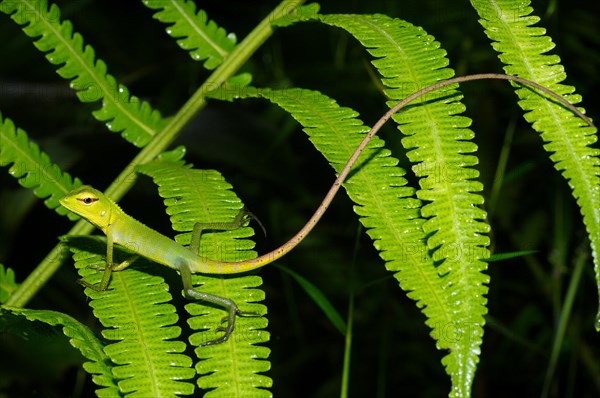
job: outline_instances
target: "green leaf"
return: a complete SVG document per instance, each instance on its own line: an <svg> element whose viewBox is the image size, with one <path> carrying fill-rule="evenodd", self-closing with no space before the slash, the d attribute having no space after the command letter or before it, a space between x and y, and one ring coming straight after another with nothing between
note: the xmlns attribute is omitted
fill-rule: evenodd
<svg viewBox="0 0 600 398"><path fill-rule="evenodd" d="M420 104L408 107L394 117L406 137L403 142L421 186L416 194L425 204L413 198L414 190L405 186L404 171L395 167L397 161L389 156L381 140L374 138L357 162L354 173L344 185L356 205L355 209L386 262L387 269L395 272L400 285L425 313L438 348L451 350L442 361L452 379L452 396L469 396L482 341L488 277L484 272L487 266L489 238L485 235L489 230L485 212L478 207L484 200L477 192L482 190L482 185L474 180L479 174L473 167L479 162L475 155L476 145L469 141L475 136L468 128L470 119L456 115L465 110L455 85L424 96ZM372 63L382 75L386 93L390 99L402 99L418 89L452 77L454 72L444 67L449 63L438 43L422 29L403 21L380 15L322 15L318 18L325 23L343 28L355 36L376 59ZM311 140L336 170L340 170L360 141L366 129L353 111L339 107L330 99L319 93L300 89L275 90L227 85L209 95L216 98L263 97L281 106L303 125ZM452 328L457 338L447 339L447 328Z"/></svg>
<svg viewBox="0 0 600 398"><path fill-rule="evenodd" d="M180 340L181 328L176 325L178 318L169 289L163 278L151 272L157 266L143 259L138 259L130 267L118 272L113 272L108 290L99 292L86 288L85 293L90 299L90 303L95 315L104 327L102 334L105 339L111 342L103 349L114 364L112 373L116 379L121 394L130 394L136 396L163 396L188 395L193 393L194 385L184 381L194 377L195 372L191 367L191 358L183 353L186 349L186 344ZM105 239L97 239L69 237L68 241L79 273L85 281L91 284L99 283L104 273L97 268L105 265L102 256L106 250ZM131 254L120 250L115 250L115 259L117 263L129 258Z"/></svg>
<svg viewBox="0 0 600 398"><path fill-rule="evenodd" d="M418 104L406 108L393 116L405 137L402 141L421 187L416 196L424 202L420 214L428 220L421 226L427 237L427 250L431 255L442 283L435 297L443 297L448 322L441 328L453 327L457 332L457 339L449 339L432 331L439 347L452 350L442 361L452 379L451 396L468 396L478 361L483 334L484 316L487 312L486 301L488 277L484 272L488 264L483 260L489 257L486 214L479 206L483 203L483 197L477 193L483 189L482 184L474 180L480 175L473 167L479 162L474 153L478 147L471 141L475 134L467 128L471 122L468 118L457 115L466 109L459 101L462 95L451 85L424 96ZM381 15L332 15L319 18L322 22L345 29L361 42L375 59L372 63L381 75L390 106L418 89L452 77L455 72L446 67L449 62L439 44L422 29L404 21Z"/></svg>
<svg viewBox="0 0 600 398"><path fill-rule="evenodd" d="M12 165L8 171L10 175L17 179L23 187L33 189L34 194L41 199L45 199L44 203L48 208L56 210L57 214L66 215L73 220L79 218L59 205L58 200L67 193L81 185L81 180L72 178L69 174L62 171L58 165L52 163L48 155L42 151L34 142L30 141L25 131L16 127L10 119L5 119L0 115L0 162L0 167Z"/></svg>
<svg viewBox="0 0 600 398"><path fill-rule="evenodd" d="M525 251L520 251L504 253L497 253L490 256L490 257L485 261L489 263L491 262L495 262L507 260L509 259L521 257L537 253L539 252L536 250L523 250Z"/></svg>
<svg viewBox="0 0 600 398"><path fill-rule="evenodd" d="M266 360L270 353L269 348L257 345L269 341L269 334L264 329L267 325L267 319L262 316L237 317L234 333L225 343L196 348L196 354L200 360L195 366L201 376L197 384L203 389L213 389L206 396L244 397L251 396L270 396L270 392L264 389L272 386L272 379L261 374L270 368L270 363ZM243 205L219 173L212 170L199 170L166 161L155 161L139 167L141 173L151 176L159 188L159 193L164 199L174 230L181 232L175 238L178 243L185 245L190 243L192 230L196 223L225 223L233 220ZM193 282L202 292L231 299L244 311L252 311L262 314L266 313L266 307L258 302L264 300L264 291L257 289L262 283L260 276L213 276L193 275ZM237 261L257 257L253 250L254 243L247 239L254 232L248 227L220 232L202 233L200 256L220 261ZM185 306L192 317L188 320L190 327L198 332L190 336L190 344L195 345L220 337L215 332L225 314L222 309L207 306L202 303L191 303Z"/></svg>
<svg viewBox="0 0 600 398"><path fill-rule="evenodd" d="M187 151L185 146L179 146L172 150L163 152L157 156L157 161L166 161L178 164L183 166L186 163L182 160Z"/></svg>
<svg viewBox="0 0 600 398"><path fill-rule="evenodd" d="M17 24L21 25L24 33L35 40L34 44L38 50L44 53L49 62L58 67L57 72L61 77L70 81L70 87L75 90L80 102L91 102L102 101L102 107L92 113L97 119L104 122L110 131L119 132L126 140L139 147L145 146L161 129L166 123L158 111L152 109L149 104L130 94L128 88L117 83L114 77L107 73L107 65L101 60L96 58L92 46L84 44L83 37L73 31L73 26L70 21L61 21L61 12L57 5L48 6L47 0L23 0L17 1L5 0L0 3L0 11L10 16Z"/></svg>
<svg viewBox="0 0 600 398"><path fill-rule="evenodd" d="M414 189L406 186L407 181L402 177L406 172L397 166L398 160L390 156L390 151L384 148L384 141L375 136L358 159L351 175L344 184L350 198L357 204L354 209L359 216L380 255L386 262L386 269L393 271L402 288L428 318L426 322L432 329L432 336L437 340L439 348L446 348L456 342L444 338L444 329L453 324L451 308L447 300L444 283L428 253L422 226L425 220L419 214L421 202L414 197ZM248 87L236 92L235 88L226 86L209 94L214 98L249 97L262 97L274 102L290 113L302 126L315 146L327 159L338 173L369 129L357 118L358 114L352 109L341 107L333 100L318 92L299 89L276 90Z"/></svg>
<svg viewBox="0 0 600 398"><path fill-rule="evenodd" d="M569 110L540 94L527 88L519 88L515 90L520 100L519 104L525 112L525 118L540 135L544 143L544 149L551 153L550 158L567 181L578 204L589 236L595 267L597 288L600 297L600 213L597 208L600 201L600 182L598 170L600 150L591 146L598 141L596 131ZM532 14L529 0L496 0L493 7L486 0L470 0L480 17L480 21L505 67L504 72L534 81L561 95L574 105L581 101L581 96L575 93L574 87L560 84L567 77L558 55L548 54L555 46L543 27L534 26L539 22L540 18ZM600 308L596 320L596 328L600 331Z"/></svg>
<svg viewBox="0 0 600 398"><path fill-rule="evenodd" d="M170 24L166 29L167 33L176 40L177 44L183 49L189 52L190 56L197 61L204 61L204 67L211 70L217 67L236 45L236 36L232 33L228 34L213 21L208 19L206 12L202 10L196 11L196 4L192 1L184 0L180 1L158 0L144 0L143 4L149 8L160 10L152 16L164 24Z"/></svg>
<svg viewBox="0 0 600 398"><path fill-rule="evenodd" d="M320 7L319 3L313 3L306 5L292 9L291 11L281 16L273 21L272 25L276 27L286 27L298 22L307 21L313 20L318 14Z"/></svg>
<svg viewBox="0 0 600 398"><path fill-rule="evenodd" d="M299 274L288 268L281 266L276 266L291 276L305 291L308 295L319 307L334 326L342 335L346 335L346 323L330 301L327 298L320 289L311 282Z"/></svg>

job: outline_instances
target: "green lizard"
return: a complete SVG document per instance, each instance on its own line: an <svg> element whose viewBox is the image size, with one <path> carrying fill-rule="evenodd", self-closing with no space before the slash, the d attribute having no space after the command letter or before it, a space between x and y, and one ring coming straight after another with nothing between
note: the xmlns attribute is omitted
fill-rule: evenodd
<svg viewBox="0 0 600 398"><path fill-rule="evenodd" d="M135 258L126 260L115 266L113 262L113 244L125 247L146 258L179 271L182 278L184 291L187 296L208 302L224 308L228 310L227 325L224 336L201 344L210 345L225 341L233 330L236 315L259 315L251 312L242 312L232 300L200 292L192 287L191 273L220 274L239 273L254 269L269 262L264 260L233 263L229 264L202 258L198 254L201 231L204 224L196 224L192 237L192 243L188 249L145 225L128 215L114 202L99 191L89 186L81 186L60 199L61 205L84 218L97 227L107 236L106 268L101 282L97 285L92 285L82 280L78 281L83 285L98 291L106 290L112 272L123 270L133 262ZM231 228L240 227L246 219L243 209L231 224Z"/></svg>
<svg viewBox="0 0 600 398"><path fill-rule="evenodd" d="M234 328L236 315L259 315L255 313L241 311L232 300L204 293L192 288L191 273L214 274L231 274L240 273L256 269L277 260L298 245L317 223L331 202L359 156L370 140L391 116L409 102L422 95L441 87L459 82L483 79L494 79L511 80L534 87L550 95L563 104L592 126L592 122L576 108L560 96L533 82L518 77L498 74L482 74L455 78L440 82L416 92L400 102L381 117L366 135L347 162L315 213L304 227L286 243L271 252L251 260L235 262L221 262L200 257L198 253L202 224L195 225L189 250L173 240L153 230L125 213L117 204L97 190L88 186L82 186L69 193L60 200L61 205L82 217L100 229L107 237L106 268L101 282L97 285L81 284L99 291L106 290L112 272L121 270L130 265L132 261L128 260L118 265L113 264L113 244L125 246L139 255L176 270L181 274L184 292L187 296L208 302L226 309L229 314L224 319L228 326L217 329L225 332L222 337L200 344L204 346L220 343L228 339ZM246 219L242 211L230 226L240 226Z"/></svg>

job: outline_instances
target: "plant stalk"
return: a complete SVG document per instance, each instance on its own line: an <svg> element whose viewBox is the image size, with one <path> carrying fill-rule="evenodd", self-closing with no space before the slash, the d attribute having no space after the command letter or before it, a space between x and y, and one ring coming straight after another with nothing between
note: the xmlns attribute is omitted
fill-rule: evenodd
<svg viewBox="0 0 600 398"><path fill-rule="evenodd" d="M196 92L189 99L156 137L146 146L137 155L116 178L104 193L115 201L119 201L132 187L136 179L136 167L152 160L172 143L184 127L206 104L206 93L224 84L226 80L233 76L252 55L274 32L270 22L276 19L287 15L301 5L306 0L284 0L255 27L234 49ZM57 244L13 293L4 305L23 308L31 299L46 283L58 269L67 255L67 248L62 244ZM67 234L72 235L88 235L94 230L94 226L83 220L79 220Z"/></svg>

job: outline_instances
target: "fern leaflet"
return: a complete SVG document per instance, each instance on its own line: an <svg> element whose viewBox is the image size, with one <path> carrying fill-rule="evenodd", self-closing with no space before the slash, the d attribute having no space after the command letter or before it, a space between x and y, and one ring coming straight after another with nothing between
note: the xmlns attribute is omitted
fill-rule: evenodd
<svg viewBox="0 0 600 398"><path fill-rule="evenodd" d="M600 201L600 183L598 172L600 150L591 147L597 140L596 131L567 109L537 93L526 88L518 88L515 93L520 97L519 105L526 111L525 118L540 135L543 141L545 150L551 153L550 158L569 184L582 214L584 223L588 232L595 265L596 281L600 297L600 211L598 205ZM480 16L480 21L505 67L505 72L534 81L563 96L570 102L574 104L581 102L581 96L574 93L575 87L559 84L567 77L558 55L545 54L555 47L551 38L545 35L545 28L532 26L539 22L539 17L531 15L532 9L528 0L496 0L491 7L488 1L470 0ZM596 318L596 329L600 331L600 309Z"/></svg>
<svg viewBox="0 0 600 398"><path fill-rule="evenodd" d="M12 164L9 170L9 174L18 179L19 183L24 187L32 189L36 196L45 200L45 205L62 215L68 215L70 219L74 220L78 218L59 205L58 200L68 192L81 185L81 180L72 178L69 174L62 171L58 165L52 163L48 155L40 150L36 144L28 139L27 134L21 129L16 127L10 119L5 119L0 115L0 162L0 168Z"/></svg>
<svg viewBox="0 0 600 398"><path fill-rule="evenodd" d="M152 177L159 187L159 193L164 199L174 230L181 232L174 239L185 246L190 243L192 230L195 223L219 223L233 220L243 205L229 185L218 172L210 170L197 170L173 161L162 160L140 166L139 171ZM257 345L268 341L269 333L263 330L268 324L265 317L238 317L233 335L224 343L195 349L200 360L195 367L201 376L197 384L204 389L214 389L205 396L241 397L254 396L272 396L267 389L273 384L270 378L259 373L268 371L270 364L266 359L270 353L269 348ZM262 284L261 277L254 275L237 277L193 275L194 286L200 285L203 292L231 299L244 311L252 311L264 314L267 308L258 302L264 300L264 292L256 288ZM254 245L251 240L245 239L254 234L249 227L221 232L203 233L201 241L200 256L225 261L237 261L255 257L255 252L251 250ZM220 309L207 306L201 303L190 303L185 307L192 316L188 321L192 329L199 331L190 337L190 343L195 346L201 343L215 338L215 328L220 325L224 312Z"/></svg>
<svg viewBox="0 0 600 398"><path fill-rule="evenodd" d="M159 112L152 109L149 104L130 94L128 88L117 83L114 77L107 73L106 63L96 58L92 47L84 44L82 36L73 32L73 27L70 21L61 21L59 7L54 4L48 6L47 0L24 0L16 1L4 0L0 5L0 11L8 15L18 24L23 26L23 32L32 38L37 38L34 44L38 50L45 53L49 62L58 67L57 72L61 77L70 81L70 87L75 90L80 101L91 102L102 100L102 107L92 113L97 119L104 122L110 131L119 132L126 140L139 147L146 145L166 123Z"/></svg>
<svg viewBox="0 0 600 398"><path fill-rule="evenodd" d="M455 86L424 96L422 105L409 107L393 117L406 136L402 141L414 166L413 171L420 179L421 188L416 195L425 202L420 213L417 209L408 219L413 222L412 229L398 229L390 233L395 239L399 231L412 231L401 242L390 240L389 245L376 243L376 247L384 251L384 256L395 246L403 251L399 257L405 260L407 250L414 253L417 260L414 265L403 265L401 269L419 267L418 272L431 272L427 277L398 273L402 288L412 292L411 297L417 298L417 305L430 304L428 324L439 348L451 349L443 362L452 380L451 396L469 396L479 356L487 301L485 297L489 277L483 273L487 265L489 239L485 235L489 230L485 212L477 207L484 201L477 192L482 190L482 185L474 180L479 174L472 167L478 163L477 157L471 154L478 148L470 141L474 135L467 127L471 120L456 115L465 109L459 101L461 97ZM381 74L386 93L391 100L390 106L417 90L453 76L453 70L444 67L449 63L438 43L422 29L403 21L380 15L320 15L315 18L324 23L345 29L361 42L376 59L372 62ZM439 333L451 327L459 338L448 339L445 333ZM336 137L332 150L339 151L341 137ZM419 203L408 206L400 203L393 206L407 209L418 207ZM371 215L366 206L356 213ZM393 199L389 197L381 203L392 203ZM276 95L271 95L272 101L279 102ZM376 226L363 221L367 228ZM389 217L377 221L385 223ZM426 240L426 248L419 248ZM427 218L424 223L420 216ZM327 149L319 149L325 154Z"/></svg>
<svg viewBox="0 0 600 398"><path fill-rule="evenodd" d="M115 342L107 345L103 350L114 364L112 371L118 385L120 393L135 396L166 396L189 395L194 392L194 385L181 380L191 379L196 374L191 367L191 358L184 354L186 344L178 339L182 329L174 324L179 320L174 307L170 302L172 298L162 277L151 273L158 267L143 259L137 259L133 265L126 269L112 274L108 290L100 292L87 288L84 293L91 299L90 303L95 315L105 328L102 332L103 338ZM75 265L79 273L87 283L94 284L100 282L103 273L96 268L103 263L102 253L106 250L105 238L94 239L87 237L67 237L69 246L74 254ZM115 250L116 263L122 261L132 256L124 250Z"/></svg>
<svg viewBox="0 0 600 398"><path fill-rule="evenodd" d="M456 115L464 111L464 107L459 101L462 95L451 86L424 96L420 105L412 106L393 116L405 137L402 142L412 163L421 188L416 195L425 202L420 214L428 220L421 226L427 237L427 245L443 284L451 322L459 337L450 345L451 351L442 361L452 379L451 396L469 396L483 337L484 316L487 312L485 296L489 277L483 273L488 264L481 260L489 257L487 232L490 226L485 223L486 213L477 206L483 204L483 197L475 193L483 189L482 184L473 180L479 175L472 167L479 163L476 156L467 154L475 152L477 147L471 140L475 135L468 128L470 119ZM422 29L403 21L380 15L333 15L320 17L322 22L344 28L363 44L376 59L372 63L382 75L382 82L392 105L418 88L425 87L453 76L454 72L445 66L449 63L438 43Z"/></svg>
<svg viewBox="0 0 600 398"><path fill-rule="evenodd" d="M161 10L154 14L154 18L166 24L171 24L166 29L167 33L177 40L177 44L183 49L188 51L193 60L200 61L205 60L204 67L210 70L216 68L235 46L236 42L235 33L228 34L213 21L208 19L207 14L202 10L196 11L196 4L192 1L143 0L143 2L148 8Z"/></svg>
<svg viewBox="0 0 600 398"><path fill-rule="evenodd" d="M406 186L407 181L402 177L406 172L397 166L398 161L390 155L390 151L384 148L384 141L375 136L358 160L354 172L343 185L351 199L358 205L354 207L380 255L386 262L388 270L393 271L401 286L427 317L426 323L430 326L440 348L449 348L449 340L443 338L445 328L452 323L451 309L446 300L443 281L439 276L432 260L428 255L422 225L424 221L419 214L420 201L414 198L414 189ZM210 95L216 98L231 100L235 97L263 97L277 104L287 111L303 126L311 141L337 171L341 169L368 129L357 117L358 113L348 108L340 107L335 101L318 92L300 89L275 90L249 87L241 89L226 86Z"/></svg>

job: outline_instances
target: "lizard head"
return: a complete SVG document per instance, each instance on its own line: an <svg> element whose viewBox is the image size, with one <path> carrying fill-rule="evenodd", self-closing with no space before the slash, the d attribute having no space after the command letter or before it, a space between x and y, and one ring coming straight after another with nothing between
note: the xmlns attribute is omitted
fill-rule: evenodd
<svg viewBox="0 0 600 398"><path fill-rule="evenodd" d="M104 232L113 221L120 209L116 204L101 192L89 186L82 186L70 192L59 200L60 204L67 209L86 219Z"/></svg>

